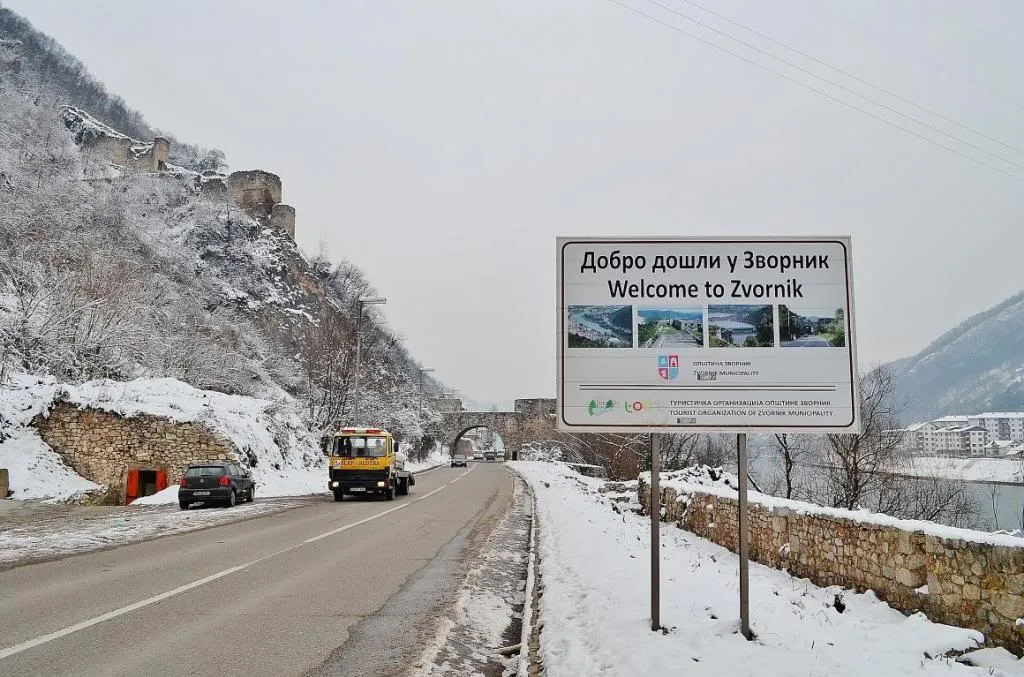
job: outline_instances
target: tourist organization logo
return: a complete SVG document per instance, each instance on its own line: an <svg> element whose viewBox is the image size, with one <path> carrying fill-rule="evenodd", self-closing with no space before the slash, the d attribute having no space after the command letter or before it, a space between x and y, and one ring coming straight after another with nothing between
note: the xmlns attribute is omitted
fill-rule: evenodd
<svg viewBox="0 0 1024 677"><path fill-rule="evenodd" d="M660 408L656 403L650 400L637 400L635 401L628 401L624 402L624 410L628 413L638 414L640 413L649 412Z"/></svg>
<svg viewBox="0 0 1024 677"><path fill-rule="evenodd" d="M598 416L614 410L618 406L613 400L608 399L603 401L591 400L587 408L588 414L591 416Z"/></svg>
<svg viewBox="0 0 1024 677"><path fill-rule="evenodd" d="M678 355L660 355L658 358L658 374L661 379L667 381L675 380L679 375L679 359Z"/></svg>

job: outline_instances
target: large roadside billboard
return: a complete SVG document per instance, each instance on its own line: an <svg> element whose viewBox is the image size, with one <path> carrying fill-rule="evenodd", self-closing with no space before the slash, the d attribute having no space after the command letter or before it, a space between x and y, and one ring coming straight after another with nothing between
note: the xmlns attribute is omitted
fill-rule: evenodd
<svg viewBox="0 0 1024 677"><path fill-rule="evenodd" d="M679 431L860 433L850 237L772 238L557 238L558 330L558 428L564 431L672 432Z"/></svg>

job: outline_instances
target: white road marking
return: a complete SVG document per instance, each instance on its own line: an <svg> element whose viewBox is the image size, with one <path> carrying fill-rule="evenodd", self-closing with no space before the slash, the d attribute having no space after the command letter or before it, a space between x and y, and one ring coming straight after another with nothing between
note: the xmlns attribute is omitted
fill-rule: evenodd
<svg viewBox="0 0 1024 677"><path fill-rule="evenodd" d="M476 466L474 466L461 474L459 476L438 488L422 496L417 498L414 502L418 501L423 500L449 486L474 470Z"/></svg>
<svg viewBox="0 0 1024 677"><path fill-rule="evenodd" d="M243 564L229 568L154 596L111 611L39 637L0 650L0 661L6 658L137 610L157 603L245 569L266 560L289 552L305 544L311 543L347 530L405 508L413 503L424 499L446 488L471 472L475 466L446 484L420 497L409 503L405 503L338 528L329 531Z"/></svg>

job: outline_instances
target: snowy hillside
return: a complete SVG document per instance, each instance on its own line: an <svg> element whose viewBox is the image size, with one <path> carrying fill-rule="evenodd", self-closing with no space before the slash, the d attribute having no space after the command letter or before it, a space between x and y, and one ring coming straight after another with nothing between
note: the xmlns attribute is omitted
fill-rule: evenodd
<svg viewBox="0 0 1024 677"><path fill-rule="evenodd" d="M54 378L14 375L4 389L4 397L0 399L0 467L11 469L13 498L71 499L100 487L74 474L29 424L35 416L47 414L54 401L59 399L83 408L87 407L130 417L145 414L162 417L178 422L201 422L231 440L242 455L244 464L250 468L263 496L299 495L323 492L325 469L315 435L309 431L300 414L301 404L281 391L274 401L200 390L174 379L143 379L126 382L103 380L74 385L58 383Z"/></svg>
<svg viewBox="0 0 1024 677"><path fill-rule="evenodd" d="M27 374L72 385L97 380L175 379L196 388L268 400L290 397L297 424L314 434L352 415L355 377L356 316L360 297L375 291L356 264L301 252L288 232L245 210L223 191L207 190L209 182L222 182L227 167L222 153L180 143L163 130L160 135L171 140L170 157L155 170L141 170L132 159L153 151L155 131L120 99L108 93L73 56L12 12L0 8L0 251L0 387ZM415 448L435 414L419 412L419 367L376 307L367 307L363 312L360 402L365 424L385 425ZM113 161L109 148L122 145L129 160L122 166ZM439 382L425 377L428 390L439 391Z"/></svg>
<svg viewBox="0 0 1024 677"><path fill-rule="evenodd" d="M1019 293L991 309L970 318L932 343L917 355L891 364L899 384L899 394L907 397L909 406L903 418L907 421L923 420L953 413L975 413L987 411L1018 411L1024 409L1024 293Z"/></svg>

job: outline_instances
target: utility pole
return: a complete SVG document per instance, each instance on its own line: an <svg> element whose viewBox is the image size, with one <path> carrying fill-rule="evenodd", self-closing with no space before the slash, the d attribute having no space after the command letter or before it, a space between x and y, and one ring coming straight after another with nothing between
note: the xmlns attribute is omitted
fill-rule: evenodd
<svg viewBox="0 0 1024 677"><path fill-rule="evenodd" d="M434 368L419 368L419 411L421 418L424 413L423 399L424 391L424 382L423 377L424 373L434 372Z"/></svg>
<svg viewBox="0 0 1024 677"><path fill-rule="evenodd" d="M356 364L355 381L354 404L354 425L360 425L359 395L361 362L361 328L363 308L364 304L386 304L386 298L382 297L362 297L358 299L358 310L356 332Z"/></svg>

